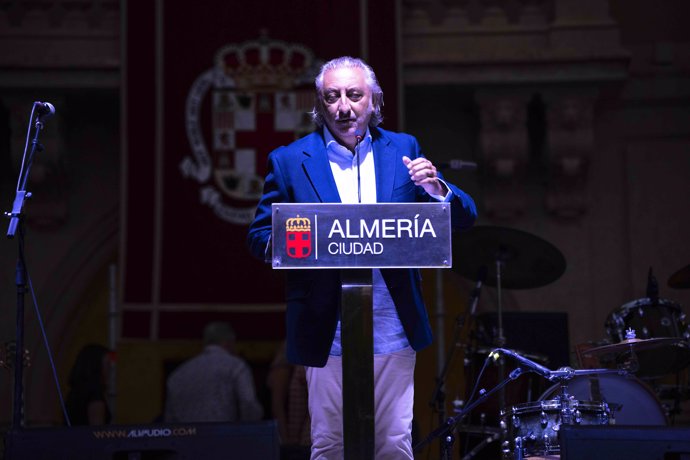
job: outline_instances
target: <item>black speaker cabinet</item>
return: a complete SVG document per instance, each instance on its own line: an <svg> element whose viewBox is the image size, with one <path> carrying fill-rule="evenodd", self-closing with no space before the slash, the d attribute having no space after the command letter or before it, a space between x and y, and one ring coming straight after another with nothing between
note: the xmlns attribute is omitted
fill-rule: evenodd
<svg viewBox="0 0 690 460"><path fill-rule="evenodd" d="M275 421L253 423L210 423L130 425L111 425L100 427L35 428L9 431L5 439L5 460L219 460L279 460L279 443Z"/></svg>

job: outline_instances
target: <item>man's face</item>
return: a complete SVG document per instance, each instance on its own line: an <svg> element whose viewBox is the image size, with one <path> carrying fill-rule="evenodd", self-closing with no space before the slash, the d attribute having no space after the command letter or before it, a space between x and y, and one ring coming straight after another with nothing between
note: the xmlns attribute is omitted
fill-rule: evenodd
<svg viewBox="0 0 690 460"><path fill-rule="evenodd" d="M371 90L366 83L364 70L357 68L339 68L327 71L324 75L321 98L325 109L324 117L325 123L333 135L343 144L350 148L354 147L356 143L356 132L361 135L365 133L373 111Z"/></svg>

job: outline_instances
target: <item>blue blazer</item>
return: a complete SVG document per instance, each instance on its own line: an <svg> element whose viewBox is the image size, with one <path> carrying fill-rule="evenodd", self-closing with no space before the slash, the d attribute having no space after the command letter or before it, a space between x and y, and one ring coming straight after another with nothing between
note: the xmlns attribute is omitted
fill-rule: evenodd
<svg viewBox="0 0 690 460"><path fill-rule="evenodd" d="M248 233L248 245L253 255L264 261L271 231L271 203L297 202L302 203L337 203L341 201L329 162L322 128L288 145L275 150L268 156L268 169L263 194ZM286 327L287 357L291 363L316 367L325 366L334 337L338 319L341 300L340 270L288 270L286 274L286 298L287 308ZM435 201L422 188L414 185L402 160L403 155L413 159L422 156L419 144L413 136L388 131L378 128L370 128L375 166L377 202L398 202ZM420 286L421 276L417 269L382 269L382 275L390 292L409 342L413 349L418 350L430 344L432 340L431 326L424 305ZM447 184L451 191L451 222L454 230L472 227L477 215L474 202L470 196L451 184Z"/></svg>

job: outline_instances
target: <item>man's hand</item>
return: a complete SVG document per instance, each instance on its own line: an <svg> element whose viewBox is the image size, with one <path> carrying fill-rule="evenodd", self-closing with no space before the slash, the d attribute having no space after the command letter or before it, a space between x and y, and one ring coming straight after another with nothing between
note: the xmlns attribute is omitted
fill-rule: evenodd
<svg viewBox="0 0 690 460"><path fill-rule="evenodd" d="M446 186L438 178L436 167L426 158L417 158L413 160L406 156L402 156L402 161L408 169L411 179L417 186L421 186L428 194L438 196L445 196L448 191Z"/></svg>

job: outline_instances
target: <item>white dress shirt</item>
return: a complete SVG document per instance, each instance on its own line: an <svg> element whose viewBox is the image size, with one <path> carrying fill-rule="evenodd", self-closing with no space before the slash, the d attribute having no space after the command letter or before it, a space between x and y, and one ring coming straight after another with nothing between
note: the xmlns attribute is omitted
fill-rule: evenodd
<svg viewBox="0 0 690 460"><path fill-rule="evenodd" d="M372 273L373 301L373 342L375 354L391 353L406 348L409 344L392 299L379 269L374 269ZM331 168L342 203L359 203L357 168L357 155L337 142L328 129L324 125L324 136ZM359 155L359 183L361 191L361 203L377 203L374 155L371 134L367 128L367 132L357 147ZM342 350L340 337L341 331L341 325L339 320L330 354L337 356L342 355Z"/></svg>

